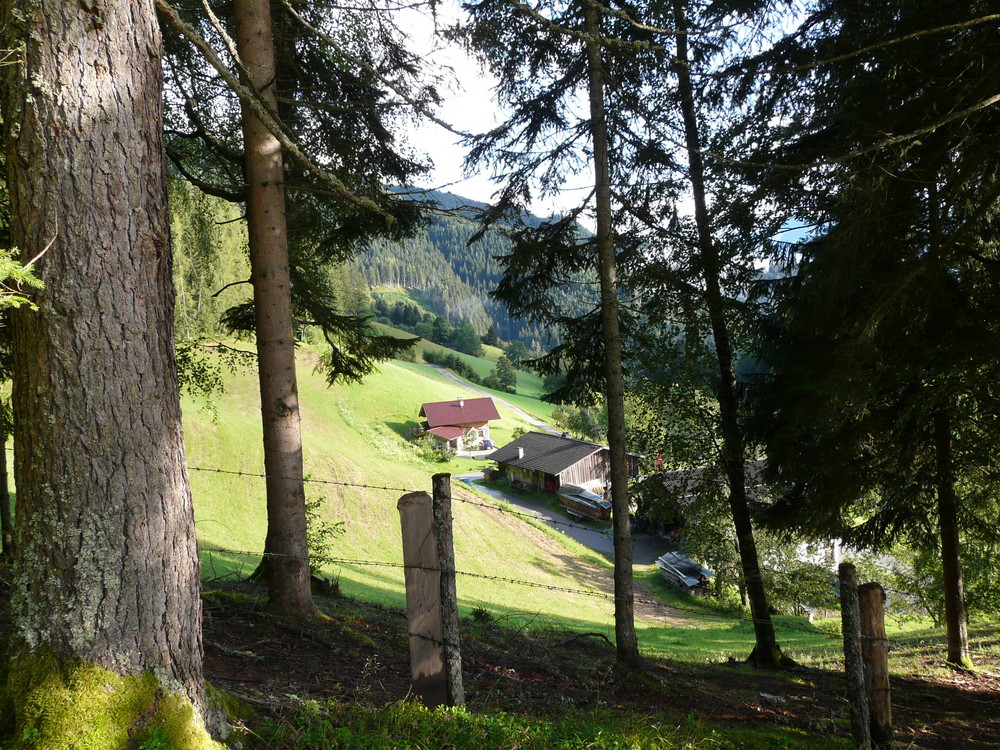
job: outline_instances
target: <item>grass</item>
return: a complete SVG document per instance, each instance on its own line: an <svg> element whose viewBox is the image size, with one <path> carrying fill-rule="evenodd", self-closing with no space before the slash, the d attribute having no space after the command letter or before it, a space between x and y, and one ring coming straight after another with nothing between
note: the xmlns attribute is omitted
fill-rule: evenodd
<svg viewBox="0 0 1000 750"><path fill-rule="evenodd" d="M389 363L363 384L328 387L304 360L299 371L306 471L313 479L371 486L359 487L317 483L307 486L310 493L325 498L323 511L330 520L343 521L345 533L334 542L335 557L393 564L402 563L395 503L405 490L429 490L431 474L464 467L425 462L403 437L423 402L454 398L462 388L430 367L402 362ZM206 574L220 576L254 567L262 544L266 522L263 479L192 470L191 477L199 539L205 549L223 548L246 554L203 553ZM539 550L538 539L546 534L536 529L525 535L522 524L491 510L456 502L456 557L462 569L474 574L491 575L502 569L508 577L532 580L545 585L587 587L587 581L566 572L565 550ZM189 466L263 474L256 378L247 374L228 379L226 393L217 403L218 420L186 401L185 424ZM349 595L395 606L403 605L402 571L386 566L339 563L327 571L340 577L342 590ZM503 601L516 601L515 608L545 616L560 609L537 589L516 596L480 579L462 580L468 606L499 607ZM527 425L501 406L500 434ZM582 622L599 618L608 621L596 603L591 603ZM456 486L456 498L473 496Z"/></svg>
<svg viewBox="0 0 1000 750"><path fill-rule="evenodd" d="M362 383L328 387L308 350L300 354L299 381L306 472L316 483L306 486L310 496L324 498L321 512L327 520L343 522L344 533L335 539L326 573L338 578L345 595L397 608L405 605L401 553L396 502L405 491L430 489L430 475L441 471L456 473L485 466L482 461L453 461L446 464L426 462L405 438L422 403L473 394L431 367L400 361L388 363ZM484 507L493 503L458 482L454 484L455 543L461 605L464 616L480 607L521 626L563 628L613 634L613 608L610 596L611 565L607 559L551 530ZM266 527L263 479L192 469L191 482L205 577L214 578L247 573L257 565ZM216 402L217 419L185 399L185 428L189 466L263 474L256 377L250 372L227 378L227 392ZM642 618L637 623L644 651L701 661L745 657L753 641L752 627L731 618L720 621L704 604L689 601L684 619ZM501 420L491 430L502 445L515 429L532 427L500 404ZM794 635L812 650L826 637L819 632ZM650 587L651 595L670 600L667 590ZM510 581L529 581L533 587Z"/></svg>
<svg viewBox="0 0 1000 750"><path fill-rule="evenodd" d="M933 626L927 617L913 617L902 620L886 617L886 633L891 643L891 653L890 660L893 673L952 679L955 671L944 662L947 641L945 628ZM989 671L1000 662L1000 641L997 636L999 628L996 621L973 622L968 629L970 650L975 664L985 665ZM811 666L839 670L843 668L843 655L839 643L840 623L838 619L829 618L816 621L816 626L826 631L837 634L830 648L811 650L802 655L801 661Z"/></svg>
<svg viewBox="0 0 1000 750"><path fill-rule="evenodd" d="M545 392L542 378L534 373L517 370L517 394L509 394L499 391L490 391L498 396L509 400L516 405L536 417L545 420L549 419L554 405L538 401ZM423 352L430 351L440 354L453 354L471 367L478 377L483 378L489 376L497 360L503 353L499 348L484 345L485 357L479 358L456 351L427 340L422 340L414 346L413 351L418 361L423 361ZM400 338L412 338L413 334L379 323L373 323L374 327L382 334Z"/></svg>
<svg viewBox="0 0 1000 750"><path fill-rule="evenodd" d="M402 563L395 503L404 490L429 489L431 473L482 468L483 462L426 463L403 438L423 402L457 397L460 386L431 368L406 362L391 362L363 383L329 388L304 360L300 375L306 471L314 479L397 488L389 490L319 484L309 485L309 492L325 498L324 509L329 519L343 522L345 533L334 542L335 558L380 563L387 566L342 562L327 566L327 574L338 576L344 594L397 608L405 605L401 570L389 566ZM456 557L459 569L472 575L460 576L460 597L464 614L481 607L516 622L613 634L612 606L607 594L612 565L604 558L546 528L533 527L478 506L462 503L460 499L484 500L455 485ZM263 462L260 444L245 437L259 432L255 378L249 374L231 379L227 393L219 402L216 424L188 404L187 433L189 464L259 473ZM203 547L255 552L260 549L266 524L263 484L259 479L192 471L192 482L200 541ZM715 615L698 602L688 602L686 622L666 628L658 620L638 624L643 649L652 654L668 654L700 661L744 657L753 642L752 626L732 620L699 619L703 614ZM259 559L256 554L229 554L206 550L203 556L207 576L219 576L251 570ZM531 427L500 405L501 421L492 431L501 445L516 427ZM529 581L541 586L589 592L553 597L552 590L478 578L499 574L504 578ZM824 637L819 631L803 646L813 650ZM668 599L670 594L662 587L653 594ZM551 504L551 497L539 493L538 500Z"/></svg>
<svg viewBox="0 0 1000 750"><path fill-rule="evenodd" d="M405 602L396 500L407 490L429 490L432 473L482 468L483 462L428 463L405 439L421 404L473 393L427 365L393 361L360 384L328 386L313 368L314 355L302 352L299 370L306 470L317 483L306 486L311 496L322 496L325 518L343 523L344 533L335 539L327 573L339 578L342 592L358 600L403 609ZM255 729L273 748L365 748L619 748L832 748L849 746L828 732L716 718L707 710L708 719L671 712L669 705L629 710L599 704L586 710L559 703L557 694L551 704L534 711L429 711L409 702L383 706L302 702L291 720ZM548 527L503 513L474 489L456 482L453 486L459 609L463 618L487 617L504 632L554 629L614 636L610 561ZM636 627L643 655L673 659L695 674L726 669L725 689L747 704L760 698L742 679L750 667L732 665L748 656L754 641L753 624L737 610L676 592L664 583L653 566L636 567ZM248 573L257 564L266 526L262 479L194 470L191 475L205 578ZM183 405L190 466L263 473L256 377L250 373L227 378L227 393L217 402L217 420L188 400ZM843 669L838 622L776 616L774 622L783 650L802 664L835 673ZM893 649L891 668L895 675L926 676L929 653L943 654L944 633L917 622L889 623ZM995 627L973 628L976 653L999 661ZM502 445L516 428L531 429L519 416L500 404L501 419L492 431ZM775 689L811 678L791 673L774 673ZM531 414L545 413L540 403L522 395L515 402ZM531 499L549 505L553 498L541 494Z"/></svg>
<svg viewBox="0 0 1000 750"><path fill-rule="evenodd" d="M313 371L315 356L306 351L300 355L299 377L306 473L317 482L306 487L311 497L322 497L324 518L343 523L344 533L333 540L332 555L339 560L328 565L325 572L340 578L341 588L348 596L396 607L404 606L403 571L393 566L402 563L396 501L405 491L430 489L430 475L439 472L457 473L485 467L484 461L426 462L405 438L422 403L473 394L434 369L421 364L393 361L362 383L327 387L322 375ZM518 625L549 626L613 634L610 561L549 528L489 509L493 502L460 483L453 484L457 565L460 571L459 595L464 616L479 607ZM263 469L256 376L250 373L227 377L227 392L217 401L217 419L185 398L185 432L197 525L206 579L247 573L257 565L266 527L264 487L262 478L215 473L215 469L261 474ZM673 617L655 606L641 611L636 623L644 653L700 662L745 658L753 645L753 627L733 610L679 594L665 585L651 566L635 569L641 596L665 602L678 610ZM841 657L837 621L807 623L803 618L774 617L780 643L791 656L812 665L836 667ZM890 623L890 638L912 645L913 658L899 660L899 668L919 672L919 653L941 648L942 631L928 628L926 623L912 622L900 626ZM531 426L500 404L501 420L492 429L500 445L517 429ZM536 586L492 580L490 576L533 582ZM534 498L550 506L554 501L546 495Z"/></svg>
<svg viewBox="0 0 1000 750"><path fill-rule="evenodd" d="M393 361L363 383L327 387L307 352L300 357L299 380L306 472L311 478L340 484L308 484L309 495L323 497L323 517L343 523L344 533L334 540L332 555L341 561L327 566L327 574L339 576L342 591L349 596L398 607L404 604L402 571L394 566L402 562L396 502L405 491L430 489L430 475L443 471L457 472L484 466L483 462L427 463L404 438L423 402L450 399L462 394L462 387L427 365ZM613 623L609 584L611 567L607 560L552 531L461 500L467 499L492 507L490 502L458 483L454 484L456 558L459 569L467 574L459 582L463 613L478 607L538 624L612 633ZM216 473L214 469L263 474L256 377L250 372L227 378L227 392L216 402L217 420L185 398L185 431L195 511L206 577L220 577L247 572L257 565L266 527L264 483L259 477ZM501 419L493 432L502 444L515 428L530 429L529 425L501 405ZM535 587L478 578L499 575L504 578L534 582ZM551 588L581 590L589 594L553 596ZM745 643L733 647L745 652Z"/></svg>
<svg viewBox="0 0 1000 750"><path fill-rule="evenodd" d="M847 747L845 740L786 729L748 728L735 723L711 722L693 717L683 717L678 721L665 721L658 715L643 717L607 708L581 710L557 706L545 717L496 712L473 714L461 708L428 710L411 701L375 708L332 702L303 702L294 720L286 726L271 725L268 742L299 750L321 747L342 750L398 750L440 748L479 750L486 748L517 748L521 750L585 750L592 747L607 750L682 750L756 748L774 748L822 750Z"/></svg>

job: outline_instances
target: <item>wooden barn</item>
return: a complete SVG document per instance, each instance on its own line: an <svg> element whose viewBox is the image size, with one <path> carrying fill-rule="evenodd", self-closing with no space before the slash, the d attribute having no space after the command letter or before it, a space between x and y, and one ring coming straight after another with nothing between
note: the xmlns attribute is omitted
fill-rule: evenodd
<svg viewBox="0 0 1000 750"><path fill-rule="evenodd" d="M608 447L563 436L537 432L529 432L485 457L496 462L499 471L515 486L519 484L526 488L555 492L565 485L573 485L587 489L601 491L610 484L610 456ZM628 454L629 478L639 475L638 456Z"/></svg>

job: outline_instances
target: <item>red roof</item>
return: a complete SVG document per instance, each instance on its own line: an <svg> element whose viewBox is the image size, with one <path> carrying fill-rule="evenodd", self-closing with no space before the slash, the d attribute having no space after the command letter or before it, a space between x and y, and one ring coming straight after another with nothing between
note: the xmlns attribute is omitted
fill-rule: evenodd
<svg viewBox="0 0 1000 750"><path fill-rule="evenodd" d="M425 417L430 427L435 427L445 425L458 425L476 423L501 418L491 397L460 399L450 401L426 403L421 406L420 414Z"/></svg>
<svg viewBox="0 0 1000 750"><path fill-rule="evenodd" d="M440 438L449 441L462 436L465 431L463 428L455 426L442 426L429 429L427 432Z"/></svg>

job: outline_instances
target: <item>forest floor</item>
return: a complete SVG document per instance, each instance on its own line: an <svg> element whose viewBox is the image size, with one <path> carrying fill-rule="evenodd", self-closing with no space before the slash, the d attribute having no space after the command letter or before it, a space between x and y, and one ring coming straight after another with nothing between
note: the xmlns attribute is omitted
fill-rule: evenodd
<svg viewBox="0 0 1000 750"><path fill-rule="evenodd" d="M840 736L849 748L849 725L844 676L838 672L805 667L779 671L757 670L741 662L695 663L649 658L631 669L616 665L614 649L604 636L540 629L511 628L506 622L486 618L462 621L463 676L470 712L503 711L542 718L581 708L599 708L644 721L783 729L828 741ZM205 679L254 708L244 748L294 748L292 719L305 700L380 707L409 697L409 663L406 619L403 612L352 600L317 598L328 619L304 623L266 612L263 591L240 583L237 588L205 593ZM916 669L913 675L893 677L891 685L896 746L910 748L1000 748L1000 660L978 664L980 672L974 676L940 671L942 648L925 655L926 669ZM289 733L274 730L285 724Z"/></svg>

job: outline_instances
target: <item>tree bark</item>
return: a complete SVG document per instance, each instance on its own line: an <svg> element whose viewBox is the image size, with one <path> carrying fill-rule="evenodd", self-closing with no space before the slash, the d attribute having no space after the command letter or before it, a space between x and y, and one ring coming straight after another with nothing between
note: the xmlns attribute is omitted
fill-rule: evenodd
<svg viewBox="0 0 1000 750"><path fill-rule="evenodd" d="M634 620L633 565L633 550L630 525L624 407L624 384L617 284L617 274L613 232L609 164L609 149L605 107L603 66L599 41L600 25L596 6L585 3L586 45L588 68L589 100L594 157L597 222L596 240L598 249L606 391L605 395L608 414L608 440L611 464L610 468L614 556L614 587L617 658L624 662L636 662L640 658Z"/></svg>
<svg viewBox="0 0 1000 750"><path fill-rule="evenodd" d="M307 537L300 420L295 363L294 336L284 191L282 150L279 142L247 107L243 110L243 128L248 200L247 209L263 430L268 522L263 569L268 580L270 607L292 615L311 615L317 612L311 595ZM245 83L260 91L273 110L276 106L275 61L269 0L237 0L234 6L237 50L251 79Z"/></svg>
<svg viewBox="0 0 1000 750"><path fill-rule="evenodd" d="M712 234L707 204L704 167L701 154L700 137L690 73L686 14L684 0L673 0L676 33L678 87L689 162L689 177L694 199L700 269L705 286L706 307L712 330L720 376L718 391L719 419L722 442L722 459L729 486L729 502L735 527L743 574L755 629L755 645L749 659L757 664L777 666L785 659L777 642L767 603L747 500L743 438L738 421L738 406L733 354L720 282L721 262Z"/></svg>
<svg viewBox="0 0 1000 750"><path fill-rule="evenodd" d="M184 702L204 710L199 569L190 491L186 474L174 346L173 301L161 111L160 35L152 0L102 4L8 0L0 4L1 48L22 50L18 64L4 66L3 117L14 239L26 260L49 248L35 267L46 287L33 295L38 311L14 310L12 351L15 463L18 496L17 549L11 607L13 638L5 693L17 724L36 727L39 746L80 746L89 727L84 713L72 721L56 717L109 698L95 694L148 688L151 681ZM101 737L88 747L110 747L116 736L131 736L170 702L158 690L135 714L102 715ZM73 677L89 670L123 679L119 686L90 692ZM213 747L203 729L177 747ZM64 687L58 706L38 701Z"/></svg>
<svg viewBox="0 0 1000 750"><path fill-rule="evenodd" d="M0 537L2 537L2 557L6 560L11 560L14 554L13 525L11 511L11 500L9 488L9 481L6 452L8 439L8 433L4 428L0 434Z"/></svg>
<svg viewBox="0 0 1000 750"><path fill-rule="evenodd" d="M973 664L969 647L964 598L964 587L960 553L960 541L952 459L950 415L944 409L934 412L934 427L937 473L937 499L941 540L941 549L947 642L947 660L951 665L964 669L973 669Z"/></svg>

